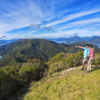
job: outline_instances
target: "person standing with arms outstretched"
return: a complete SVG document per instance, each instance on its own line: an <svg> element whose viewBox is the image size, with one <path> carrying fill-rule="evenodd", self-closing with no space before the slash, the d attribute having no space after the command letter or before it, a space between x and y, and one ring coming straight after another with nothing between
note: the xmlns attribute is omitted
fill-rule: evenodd
<svg viewBox="0 0 100 100"><path fill-rule="evenodd" d="M92 45L89 46L90 52L88 56L89 58L87 69L87 72L90 72L92 69L93 62L95 57L95 51Z"/></svg>
<svg viewBox="0 0 100 100"><path fill-rule="evenodd" d="M88 43L85 47L79 46L75 46L75 47L83 49L84 51L83 58L81 71L82 69L83 71L86 67L86 65L88 61L88 56L90 51Z"/></svg>

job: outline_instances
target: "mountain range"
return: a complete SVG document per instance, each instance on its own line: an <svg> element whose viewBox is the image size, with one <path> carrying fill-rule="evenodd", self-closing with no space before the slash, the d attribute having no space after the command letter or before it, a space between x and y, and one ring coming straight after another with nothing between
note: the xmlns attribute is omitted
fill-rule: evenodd
<svg viewBox="0 0 100 100"><path fill-rule="evenodd" d="M59 43L72 44L72 43L84 41L87 42L94 44L100 47L100 36L86 37L72 36L74 37L64 38L48 38L46 39L54 42ZM12 39L10 40L0 40L0 46L4 45L15 42L16 41L20 39Z"/></svg>
<svg viewBox="0 0 100 100"><path fill-rule="evenodd" d="M36 58L43 59L47 59L51 57L60 52L65 52L67 49L67 45L63 44L59 44L54 42L43 39L25 39L23 40L19 40L15 42L5 45L0 47L0 56L9 56L18 57L27 58L25 59L30 58Z"/></svg>
<svg viewBox="0 0 100 100"><path fill-rule="evenodd" d="M21 39L23 40L18 40L15 42L9 43L11 44L4 45L0 47L0 56L9 56L18 57L27 58L25 59L30 58L34 58L45 59L49 59L49 58L54 56L58 53L60 52L75 53L80 50L76 48L75 49L75 45L80 45L84 46L88 43L86 42L78 42L70 44L58 43L51 41L50 41L43 39ZM96 45L95 47L97 52L99 52L100 50Z"/></svg>
<svg viewBox="0 0 100 100"><path fill-rule="evenodd" d="M18 39L13 39L9 40L0 40L0 46L8 44L16 41Z"/></svg>
<svg viewBox="0 0 100 100"><path fill-rule="evenodd" d="M72 43L84 41L94 44L100 47L100 36L86 37L73 36L73 37L66 38L62 38L52 39L47 39L53 41L60 43L71 44Z"/></svg>
<svg viewBox="0 0 100 100"><path fill-rule="evenodd" d="M47 61L52 57L59 53L63 52L68 53L78 53L76 52L81 51L80 49L75 47L77 45L85 46L88 43L86 42L78 42L70 44L58 43L51 41L50 41L43 39L24 39L20 40L15 41L17 42L12 42L12 43L1 46L0 47L0 64L1 68L3 66L10 65L18 63L23 63L35 58L39 59L43 61ZM98 48L95 44L94 47L96 51L97 52L95 53L100 52L100 48Z"/></svg>

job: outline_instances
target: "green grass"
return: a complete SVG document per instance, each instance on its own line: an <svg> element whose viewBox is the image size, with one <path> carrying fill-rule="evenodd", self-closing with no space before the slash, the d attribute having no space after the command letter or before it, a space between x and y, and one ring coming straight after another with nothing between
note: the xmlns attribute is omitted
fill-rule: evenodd
<svg viewBox="0 0 100 100"><path fill-rule="evenodd" d="M100 69L98 70L93 71L89 73L88 74L84 72L80 72L79 69L75 69L77 70L66 73L60 74L62 73L57 73L57 75L49 77L38 82L34 83L34 82L32 83L28 92L29 93L26 93L23 100L100 100Z"/></svg>

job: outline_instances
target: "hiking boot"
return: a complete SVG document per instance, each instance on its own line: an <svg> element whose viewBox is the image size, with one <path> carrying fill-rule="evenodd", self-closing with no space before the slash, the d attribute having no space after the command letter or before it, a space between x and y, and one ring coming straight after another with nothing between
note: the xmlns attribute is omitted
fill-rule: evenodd
<svg viewBox="0 0 100 100"><path fill-rule="evenodd" d="M86 73L90 73L91 71L92 70L87 70Z"/></svg>

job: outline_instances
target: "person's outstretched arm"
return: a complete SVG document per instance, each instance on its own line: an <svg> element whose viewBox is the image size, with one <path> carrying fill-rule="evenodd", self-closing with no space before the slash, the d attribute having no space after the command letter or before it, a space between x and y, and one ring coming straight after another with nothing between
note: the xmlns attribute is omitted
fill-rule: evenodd
<svg viewBox="0 0 100 100"><path fill-rule="evenodd" d="M75 46L75 47L83 49L83 47L81 46Z"/></svg>

